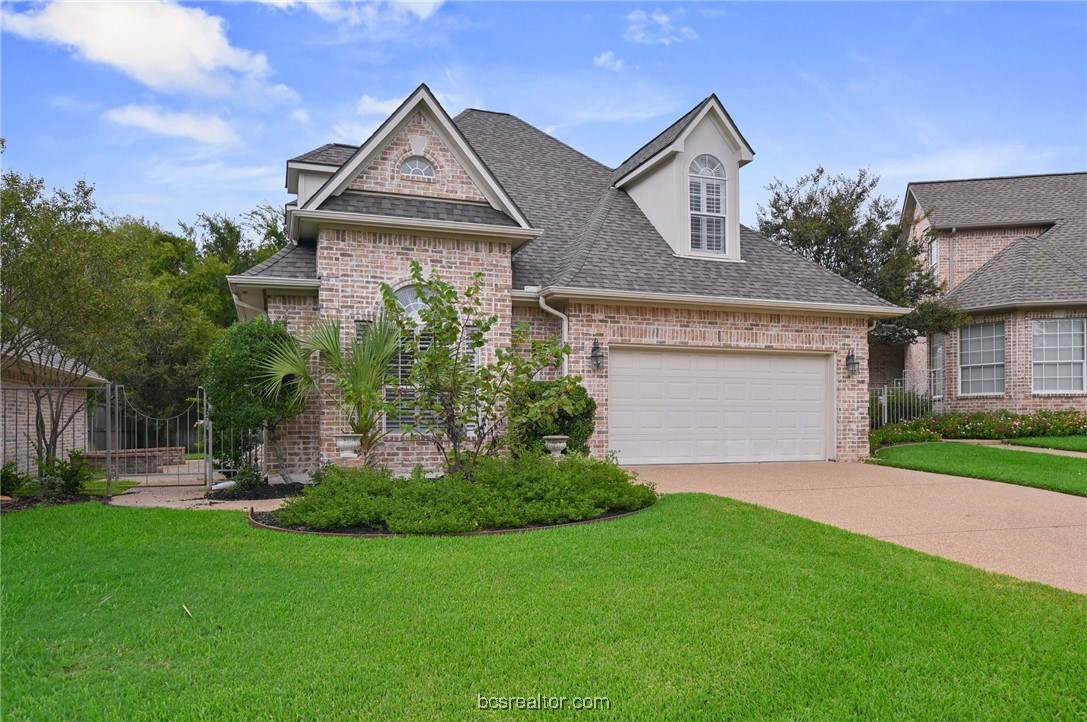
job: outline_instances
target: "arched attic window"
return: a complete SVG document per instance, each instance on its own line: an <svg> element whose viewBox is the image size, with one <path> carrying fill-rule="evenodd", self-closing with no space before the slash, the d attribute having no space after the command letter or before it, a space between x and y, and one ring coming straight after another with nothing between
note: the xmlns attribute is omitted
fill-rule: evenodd
<svg viewBox="0 0 1087 722"><path fill-rule="evenodd" d="M701 154L692 161L689 168L690 250L697 252L720 254L726 254L725 229L726 214L725 209L725 174L723 164L715 157L708 154Z"/></svg>
<svg viewBox="0 0 1087 722"><path fill-rule="evenodd" d="M401 175L415 179L433 179L435 176L435 171L432 164L424 158L417 156L413 156L404 161L401 167Z"/></svg>

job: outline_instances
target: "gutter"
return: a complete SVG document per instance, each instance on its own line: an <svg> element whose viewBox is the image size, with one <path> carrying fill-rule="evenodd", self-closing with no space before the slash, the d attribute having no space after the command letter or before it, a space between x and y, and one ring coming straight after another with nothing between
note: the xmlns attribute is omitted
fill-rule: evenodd
<svg viewBox="0 0 1087 722"><path fill-rule="evenodd" d="M792 311L809 315L821 312L836 315L858 316L873 319L896 318L909 313L912 309L901 307L852 304L813 303L772 299L754 299L730 297L716 297L687 294L672 294L649 292L632 292L597 289L549 286L538 291L541 297L596 301L608 301L626 304L637 303L658 305L662 304L709 307L728 307L775 312Z"/></svg>

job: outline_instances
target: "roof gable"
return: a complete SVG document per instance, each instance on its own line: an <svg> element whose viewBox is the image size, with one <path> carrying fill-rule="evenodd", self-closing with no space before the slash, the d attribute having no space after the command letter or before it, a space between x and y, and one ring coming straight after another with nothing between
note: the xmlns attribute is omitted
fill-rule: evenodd
<svg viewBox="0 0 1087 722"><path fill-rule="evenodd" d="M1082 214L1082 209L1087 208L1087 173L1055 174L921 182L910 183L907 188L907 198L912 199L918 209L931 214L929 220L934 228L940 229L994 226L1014 226L1051 225L1060 219Z"/></svg>
<svg viewBox="0 0 1087 722"><path fill-rule="evenodd" d="M383 151L414 122L425 123L475 186L482 198L495 209L509 215L522 228L531 228L527 219L494 175L474 150L425 84L420 86L401 105L351 156L303 206L304 210L316 210L331 197L339 195L349 188L374 162Z"/></svg>
<svg viewBox="0 0 1087 722"><path fill-rule="evenodd" d="M727 141L737 151L740 167L753 159L755 154L715 94L711 95L637 151L613 172L612 181L618 187L622 187L655 167L667 158L684 150L684 143L692 131L706 118L711 118Z"/></svg>

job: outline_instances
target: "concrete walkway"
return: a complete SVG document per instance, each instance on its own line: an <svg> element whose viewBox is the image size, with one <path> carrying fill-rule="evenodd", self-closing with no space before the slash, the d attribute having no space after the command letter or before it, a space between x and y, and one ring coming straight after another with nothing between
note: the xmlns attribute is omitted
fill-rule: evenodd
<svg viewBox="0 0 1087 722"><path fill-rule="evenodd" d="M247 510L252 507L257 511L272 511L279 508L285 500L281 499L226 501L213 501L204 497L206 486L149 486L141 485L132 488L119 495L113 497L112 504L116 506L139 507L157 507L181 509Z"/></svg>
<svg viewBox="0 0 1087 722"><path fill-rule="evenodd" d="M858 463L805 462L774 464L693 465L631 467L642 480L654 482L661 493L699 492L725 496L786 512L996 572L1087 594L1087 498L1009 484Z"/></svg>

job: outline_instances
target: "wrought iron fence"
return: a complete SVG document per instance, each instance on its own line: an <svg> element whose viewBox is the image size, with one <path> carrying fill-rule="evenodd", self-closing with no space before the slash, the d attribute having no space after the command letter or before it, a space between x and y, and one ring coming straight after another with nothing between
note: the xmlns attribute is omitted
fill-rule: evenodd
<svg viewBox="0 0 1087 722"><path fill-rule="evenodd" d="M942 413L946 410L945 401L944 374L939 370L919 370L905 373L903 377L889 384L869 389L869 406L870 428L877 429L889 424Z"/></svg>

